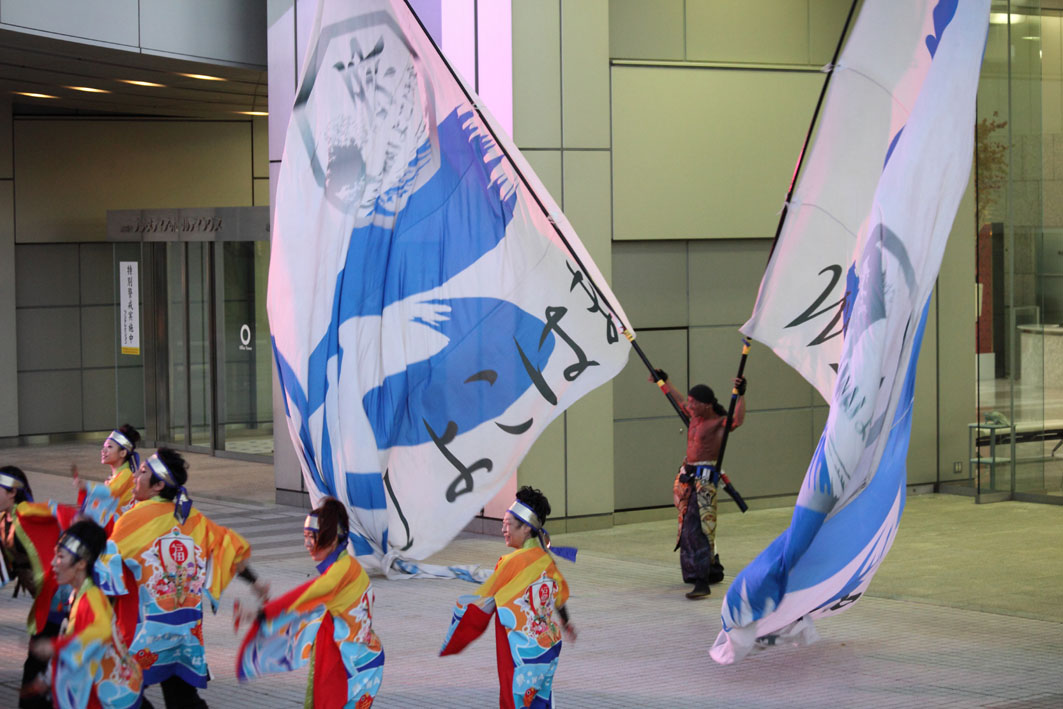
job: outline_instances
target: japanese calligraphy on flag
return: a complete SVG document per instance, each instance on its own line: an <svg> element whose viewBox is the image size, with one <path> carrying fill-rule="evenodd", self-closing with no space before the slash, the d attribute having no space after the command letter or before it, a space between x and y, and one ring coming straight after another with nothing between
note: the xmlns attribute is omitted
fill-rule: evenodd
<svg viewBox="0 0 1063 709"><path fill-rule="evenodd" d="M721 612L723 627L710 653L722 664L738 661L753 649L783 642L810 642L816 638L813 619L842 611L862 596L895 537L905 498L906 467L916 366L929 300L952 224L971 169L974 137L975 96L988 23L989 0L927 3L930 30L921 29L922 49L932 57L923 86L885 162L867 218L869 228L861 234L851 281L852 303L828 420L800 491L790 527L738 575L728 590ZM882 22L875 2L865 3ZM889 24L878 28L892 37Z"/></svg>
<svg viewBox="0 0 1063 709"><path fill-rule="evenodd" d="M787 215L762 280L753 313L741 331L772 348L775 353L808 380L829 403L841 352L847 309L851 309L857 245L873 225L867 222L879 177L924 84L934 55L924 38L936 36L937 19L951 14L958 2L872 0L862 4L860 16L833 71L811 149L802 164L800 177L787 206Z"/></svg>
<svg viewBox="0 0 1063 709"><path fill-rule="evenodd" d="M345 502L351 515L353 550L366 568L401 574L418 572L411 559L421 559L444 547L503 485L544 427L572 403L619 372L627 360L626 318L574 231L518 151L473 94L452 73L408 7L403 2L321 0L289 124L278 184L267 301L275 353L291 433L313 503L329 494Z"/></svg>

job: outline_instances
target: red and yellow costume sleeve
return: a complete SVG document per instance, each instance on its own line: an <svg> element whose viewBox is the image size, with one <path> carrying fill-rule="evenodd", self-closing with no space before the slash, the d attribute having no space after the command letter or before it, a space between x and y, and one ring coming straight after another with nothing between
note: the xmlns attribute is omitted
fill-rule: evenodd
<svg viewBox="0 0 1063 709"><path fill-rule="evenodd" d="M475 594L458 597L450 630L439 654L446 655L458 653L485 630L497 606L509 605L522 596L529 587L544 574L555 568L551 556L537 546L514 551L500 558L493 573L477 590ZM561 577L556 599L557 607L564 606L569 596L569 589L566 581Z"/></svg>
<svg viewBox="0 0 1063 709"><path fill-rule="evenodd" d="M17 504L14 510L14 533L25 550L30 562L36 587L40 588L44 577L51 564L55 547L62 531L72 523L78 509L72 506L40 502L22 502Z"/></svg>
<svg viewBox="0 0 1063 709"><path fill-rule="evenodd" d="M87 482L78 495L78 508L83 508L87 500L91 500L94 492L100 488L106 489L107 495L113 499L113 503L109 505L105 519L94 519L111 534L115 520L130 509L135 502L133 497L134 477L130 464L127 460L118 469L105 483ZM90 513L89 517L97 517Z"/></svg>
<svg viewBox="0 0 1063 709"><path fill-rule="evenodd" d="M140 668L128 658L121 640L116 640L112 607L109 599L88 578L78 591L70 611L66 632L55 640L52 662L52 682L53 704L62 709L101 707L98 689L101 684L112 683L121 685L135 697L140 693Z"/></svg>
<svg viewBox="0 0 1063 709"><path fill-rule="evenodd" d="M319 576L268 603L245 637L237 655L236 670L239 679L246 680L267 674L294 670L312 661L308 694L313 700L312 706L326 708L352 706L351 699L359 700L358 706L369 705L379 686L384 659L382 647L371 627L371 594L369 577L355 559L344 553ZM334 617L341 618L347 631L346 637L337 638Z"/></svg>

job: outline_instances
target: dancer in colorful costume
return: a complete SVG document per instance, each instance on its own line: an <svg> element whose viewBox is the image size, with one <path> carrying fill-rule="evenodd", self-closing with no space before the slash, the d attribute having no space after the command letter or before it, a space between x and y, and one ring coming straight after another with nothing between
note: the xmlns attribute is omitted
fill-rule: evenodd
<svg viewBox="0 0 1063 709"><path fill-rule="evenodd" d="M371 706L381 683L385 658L380 641L372 627L373 590L367 574L355 558L348 553L348 516L343 504L332 498L325 498L320 506L309 513L304 524L304 544L317 566L319 576L265 605L244 640L238 655L236 671L239 679L246 680L266 674L293 670L311 662L305 706L317 709L364 709Z"/></svg>
<svg viewBox="0 0 1063 709"><path fill-rule="evenodd" d="M528 707L543 709L553 706L552 683L562 645L562 633L573 642L576 637L575 628L569 621L565 604L569 595L568 585L556 566L549 550L574 562L576 549L549 546L549 536L543 526L550 511L549 500L538 490L525 486L517 491L516 499L503 519L502 532L507 545L517 550L500 558L493 573L474 594L459 597L440 655L456 654L485 631L492 615L495 619L498 670L500 686L499 706L503 708ZM554 620L555 609L561 622L560 627Z"/></svg>
<svg viewBox="0 0 1063 709"><path fill-rule="evenodd" d="M240 535L211 521L193 508L184 487L188 477L186 461L174 450L161 448L140 465L134 479L133 497L138 503L116 521L112 536L138 590L139 619L131 650L144 672L144 685L161 684L166 707L188 709L206 706L196 689L206 687L209 676L204 650L202 617L204 597L215 612L221 594L236 574L251 584L260 597L266 597L269 588L246 566L251 547ZM133 706L132 699L117 706Z"/></svg>
<svg viewBox="0 0 1063 709"><path fill-rule="evenodd" d="M14 578L17 584L15 594L22 590L29 592L34 599L28 619L28 632L31 639L53 638L59 634L61 621L67 616L71 588L58 586L50 567L62 529L72 523L77 509L71 506L35 502L27 476L16 466L5 466L0 469L0 546L8 572L3 576ZM25 662L22 683L28 684L46 669L46 664L30 654ZM24 709L45 709L51 706L47 695L28 695L20 699L19 706Z"/></svg>
<svg viewBox="0 0 1063 709"><path fill-rule="evenodd" d="M663 382L663 391L683 408L689 419L686 455L673 484L673 498L678 511L678 527L676 548L680 550L680 564L684 582L694 584L694 588L685 594L688 599L698 599L710 595L710 584L721 582L724 577L716 543L717 509L717 490L720 471L715 469L727 419L727 412L719 403L712 389L703 383L690 388L686 399L668 382L668 374L658 368L650 382ZM731 429L739 427L744 422L746 379L740 376L733 381L737 398Z"/></svg>
<svg viewBox="0 0 1063 709"><path fill-rule="evenodd" d="M109 435L101 447L101 464L110 466L111 474L103 484L80 479L76 465L72 467L73 477L79 492L78 502L88 516L98 521L110 533L117 518L132 508L136 501L133 496L134 472L139 468L140 460L135 448L141 436L131 424L124 424ZM96 510L85 509L92 507L100 508Z"/></svg>
<svg viewBox="0 0 1063 709"><path fill-rule="evenodd" d="M116 696L140 696L141 669L127 651L127 642L135 626L136 604L119 602L113 607L104 589L111 595L128 596L122 581L121 559L113 556L113 544L108 544L105 531L92 521L82 520L74 524L60 537L51 566L59 586L68 585L75 589L65 629L57 639L43 638L31 642L31 653L43 661L49 661L50 678L37 680L25 692L34 693L51 685L52 700L59 709L94 709L112 706L110 699ZM127 617L120 622L116 617L116 612Z"/></svg>

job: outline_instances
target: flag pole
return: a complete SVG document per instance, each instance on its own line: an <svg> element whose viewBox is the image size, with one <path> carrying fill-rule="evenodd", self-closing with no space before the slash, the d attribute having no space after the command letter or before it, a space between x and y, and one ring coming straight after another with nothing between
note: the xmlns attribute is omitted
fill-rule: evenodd
<svg viewBox="0 0 1063 709"><path fill-rule="evenodd" d="M801 168L819 116L835 68L859 0L853 0L849 10L830 63L828 72L821 89L788 189L779 219L768 258L769 264L786 219L788 210ZM733 416L738 396L737 387L733 387L725 426L716 465L716 474L729 485L729 482L722 471L722 463L733 420ZM742 378L751 346L751 337L742 337L743 346L736 378Z"/></svg>

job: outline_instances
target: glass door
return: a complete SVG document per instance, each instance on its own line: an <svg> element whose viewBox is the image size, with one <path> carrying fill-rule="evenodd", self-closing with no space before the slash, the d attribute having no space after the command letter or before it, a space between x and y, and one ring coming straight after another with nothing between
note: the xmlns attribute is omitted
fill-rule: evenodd
<svg viewBox="0 0 1063 709"><path fill-rule="evenodd" d="M156 328L156 333L165 335L154 343L160 361L156 371L164 380L158 382L160 415L156 435L159 441L184 449L213 450L213 388L211 359L212 345L210 339L212 331L211 253L213 244L206 242L166 242L159 250L164 256L164 266L156 271L164 274L165 282L157 289L166 295L160 300L156 314L162 326Z"/></svg>
<svg viewBox="0 0 1063 709"><path fill-rule="evenodd" d="M269 456L273 455L272 352L266 308L266 290L269 262L269 241L229 241L212 244L215 248L216 294L217 383L216 392L218 423L216 428L215 449L229 453Z"/></svg>

